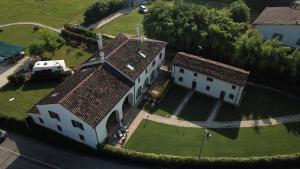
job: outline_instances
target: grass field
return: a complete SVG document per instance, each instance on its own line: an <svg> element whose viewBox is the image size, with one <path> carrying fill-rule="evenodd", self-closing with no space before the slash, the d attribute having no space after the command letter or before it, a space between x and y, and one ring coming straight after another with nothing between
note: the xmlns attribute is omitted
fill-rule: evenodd
<svg viewBox="0 0 300 169"><path fill-rule="evenodd" d="M212 110L216 101L216 100L208 96L202 95L204 94L195 93L194 94L190 100L184 108L179 116L179 118L190 121L203 121L207 120L209 114Z"/></svg>
<svg viewBox="0 0 300 169"><path fill-rule="evenodd" d="M140 34L144 34L143 29L142 23L144 18L144 15L139 13L138 10L135 10L129 14L125 15L122 16L118 18L104 26L100 28L95 30L95 32L98 32L111 35L117 35L122 32L132 34L136 34L136 28L138 24L141 24L140 29Z"/></svg>
<svg viewBox="0 0 300 169"><path fill-rule="evenodd" d="M10 43L24 47L26 47L32 42L37 41L40 37L41 35L39 31L35 31L33 30L33 26L29 25L14 25L16 26L11 26L3 28L3 32L0 33L0 41L4 41ZM52 32L55 34L57 33Z"/></svg>
<svg viewBox="0 0 300 169"><path fill-rule="evenodd" d="M213 136L208 140L204 139L204 142L201 156L218 157L222 157L226 156L235 157L264 156L283 154L300 153L300 123L292 123L287 125L281 125L253 128L229 129L220 129L208 130ZM180 156L198 156L199 154L203 136L203 129L189 128L184 128L162 124L144 120L139 126L126 145L125 148L143 152L149 152L159 154L166 154Z"/></svg>
<svg viewBox="0 0 300 169"><path fill-rule="evenodd" d="M224 104L221 109L216 118L217 121L246 120L251 119L262 119L266 118L283 116L296 114L300 114L300 107L299 100L294 99L287 96L263 89L250 86L246 86L245 90L245 94L242 100L242 104L238 107L228 104Z"/></svg>
<svg viewBox="0 0 300 169"><path fill-rule="evenodd" d="M188 90L182 87L175 85L174 85L167 94L165 98L158 104L152 107L153 106L150 106L148 102L144 101L138 106L141 109L143 109L148 112L151 113L165 117L170 117L176 109L177 107L184 97Z"/></svg>
<svg viewBox="0 0 300 169"><path fill-rule="evenodd" d="M76 23L81 23L82 19L82 15L86 8L97 0L36 0L0 0L0 24L4 24L16 22L27 22L25 21L37 22L51 26L59 28L63 26L64 24L69 22Z"/></svg>
<svg viewBox="0 0 300 169"><path fill-rule="evenodd" d="M66 65L69 67L73 67L84 62L89 59L92 55L92 54L86 52L81 49L69 47L71 46L63 46L59 49L55 51L54 55L47 54L45 55L51 56L51 60L65 60Z"/></svg>
<svg viewBox="0 0 300 169"><path fill-rule="evenodd" d="M0 89L0 100L1 104L0 113L0 117L3 116L15 118L19 119L23 119L27 117L28 115L26 112L32 108L36 103L50 92L54 87L58 85L58 82L36 82L34 83L25 83L27 84L21 86L17 86L10 84L8 84ZM11 98L15 98L14 102L9 102L10 97Z"/></svg>

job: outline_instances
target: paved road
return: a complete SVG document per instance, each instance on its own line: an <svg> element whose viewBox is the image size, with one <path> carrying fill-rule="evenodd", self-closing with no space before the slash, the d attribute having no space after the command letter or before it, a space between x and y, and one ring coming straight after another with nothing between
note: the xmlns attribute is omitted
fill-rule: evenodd
<svg viewBox="0 0 300 169"><path fill-rule="evenodd" d="M0 146L0 169L49 169L53 168L74 169L123 169L142 169L144 168L135 167L117 163L112 161L107 161L94 156L89 155L85 154L80 154L76 152L72 152L55 148L49 145L44 144L19 135L10 133L9 138L4 141ZM45 165L39 164L39 162L49 164L53 167L48 167ZM15 154L20 154L20 156ZM12 152L8 151L14 151Z"/></svg>

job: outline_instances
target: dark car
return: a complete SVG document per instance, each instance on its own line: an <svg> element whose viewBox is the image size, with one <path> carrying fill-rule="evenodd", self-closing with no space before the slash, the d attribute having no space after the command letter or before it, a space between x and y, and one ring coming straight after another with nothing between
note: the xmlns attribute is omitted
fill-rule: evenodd
<svg viewBox="0 0 300 169"><path fill-rule="evenodd" d="M0 129L0 142L4 141L7 136L7 132L3 130Z"/></svg>

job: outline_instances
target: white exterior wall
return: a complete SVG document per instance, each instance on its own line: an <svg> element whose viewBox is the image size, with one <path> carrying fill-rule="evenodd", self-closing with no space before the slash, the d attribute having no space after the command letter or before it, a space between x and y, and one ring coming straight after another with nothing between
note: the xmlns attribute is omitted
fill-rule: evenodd
<svg viewBox="0 0 300 169"><path fill-rule="evenodd" d="M242 94L244 87L239 86L235 84L236 88L232 89L233 84L214 78L206 75L183 68L181 69L184 69L184 73L180 72L181 67L176 66L172 66L172 75L176 84L183 86L187 88L192 88L192 84L195 80L197 84L195 90L199 92L216 98L220 98L220 94L223 90L225 93L224 101L233 104L238 105L240 102ZM213 82L209 81L207 81L207 77L213 78ZM230 94L234 94L234 98L232 99L228 98ZM183 81L181 82L179 81L179 77L183 77ZM210 90L206 90L206 86L210 86ZM193 73L197 73L197 77L193 75L195 74Z"/></svg>
<svg viewBox="0 0 300 169"><path fill-rule="evenodd" d="M82 143L94 148L96 148L96 147L98 143L96 135L95 129L86 123L62 106L58 104L50 104L48 105L37 105L37 106L39 110L40 114L30 114L36 124L46 127L58 133L68 137L74 140ZM79 122L82 123L84 130L82 130L78 128L73 127L71 120L74 120ZM60 119L60 121L54 118L51 118L49 114L49 110L54 112L58 114ZM83 135L85 140L84 141L80 140L79 135L79 134ZM62 130L62 131L57 130L57 125L61 126ZM44 122L44 124L41 123L38 118L41 118Z"/></svg>
<svg viewBox="0 0 300 169"><path fill-rule="evenodd" d="M129 94L133 94L131 95L134 96L134 88L132 87L128 93L117 103L114 107L103 119L96 127L97 134L99 142L100 143L102 143L106 139L108 135L106 127L107 121L111 114L115 111L117 111L119 115L119 123L123 117L123 112L122 110L123 104L126 98Z"/></svg>
<svg viewBox="0 0 300 169"><path fill-rule="evenodd" d="M297 40L300 38L300 25L256 25L256 27L263 35L263 39L265 40L270 39L272 38L274 33L278 33L283 35L282 42L287 45L290 46L298 48L300 47L299 45L296 45Z"/></svg>
<svg viewBox="0 0 300 169"><path fill-rule="evenodd" d="M145 80L148 78L149 79L149 84L150 84L154 81L155 77L157 77L159 75L156 70L157 70L157 66L159 69L161 65L164 64L165 54L165 48L163 48L163 49L147 67L147 74L145 70L144 70L139 77L135 81L135 87L134 85L135 91L135 104L139 102L142 99L141 94L137 99L138 88L141 87L142 91L143 92ZM150 78L152 71L155 71L155 75L152 81L150 81L151 78ZM161 52L162 53L162 57L160 60L159 56ZM152 66L152 63L155 59L155 63L156 62L154 66ZM138 80L140 77L140 82L138 82Z"/></svg>

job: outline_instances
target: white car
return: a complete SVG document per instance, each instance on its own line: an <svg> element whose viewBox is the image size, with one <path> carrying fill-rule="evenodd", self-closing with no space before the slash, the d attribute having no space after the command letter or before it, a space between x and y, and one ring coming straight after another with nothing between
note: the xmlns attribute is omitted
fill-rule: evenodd
<svg viewBox="0 0 300 169"><path fill-rule="evenodd" d="M142 13L147 13L148 12L148 8L146 6L142 5L141 4L139 11Z"/></svg>
<svg viewBox="0 0 300 169"><path fill-rule="evenodd" d="M4 141L7 136L7 132L3 130L0 129L0 140L1 142Z"/></svg>

